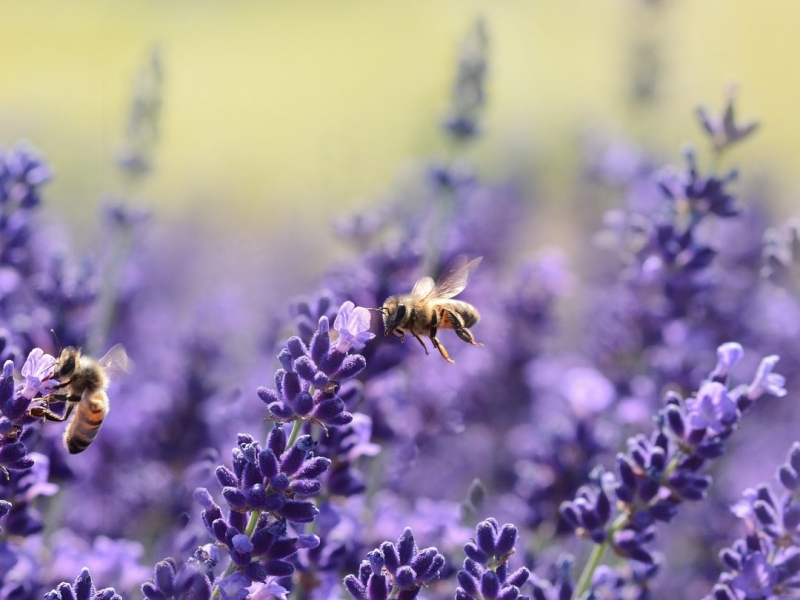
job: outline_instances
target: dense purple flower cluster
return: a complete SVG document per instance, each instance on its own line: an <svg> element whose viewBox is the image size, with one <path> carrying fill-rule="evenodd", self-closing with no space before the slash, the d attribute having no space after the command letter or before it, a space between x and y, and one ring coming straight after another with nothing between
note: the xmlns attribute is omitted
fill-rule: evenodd
<svg viewBox="0 0 800 600"><path fill-rule="evenodd" d="M328 317L320 317L318 328L308 346L298 337L291 337L277 356L283 368L275 373L275 391L261 386L257 391L259 396L267 405L273 419L284 423L304 419L324 426L344 426L352 421L352 415L345 411L345 402L338 394L342 383L355 377L366 368L366 359L358 354L348 354L349 348L363 346L363 342L375 336L367 333L369 318L359 318L352 313L359 310L368 313L365 309L354 309L352 303L344 303L336 319L334 331L338 332L338 343L332 346Z"/></svg>
<svg viewBox="0 0 800 600"><path fill-rule="evenodd" d="M513 572L509 573L508 561L514 553L518 532L514 525L506 524L501 527L495 519L490 518L477 524L475 540L465 544L464 549L467 556L462 569L457 575L459 586L456 590L455 600L517 600L521 598L520 589L528 580L530 573L526 567L522 567Z"/></svg>
<svg viewBox="0 0 800 600"><path fill-rule="evenodd" d="M385 542L368 554L368 559L362 562L357 576L349 574L344 580L344 585L354 600L386 600L391 597L400 600L413 600L421 593L422 586L438 577L445 563L445 557L434 547L419 549L410 528L406 528L397 543Z"/></svg>
<svg viewBox="0 0 800 600"><path fill-rule="evenodd" d="M800 484L800 443L795 442L790 450L787 462L778 468L777 477L783 490L779 497L765 483L746 490L743 499L733 506L733 512L743 521L745 534L731 545L720 552L720 559L726 569L708 597L720 600L733 600L740 597L751 598L793 596L800 585L800 503L794 495Z"/></svg>

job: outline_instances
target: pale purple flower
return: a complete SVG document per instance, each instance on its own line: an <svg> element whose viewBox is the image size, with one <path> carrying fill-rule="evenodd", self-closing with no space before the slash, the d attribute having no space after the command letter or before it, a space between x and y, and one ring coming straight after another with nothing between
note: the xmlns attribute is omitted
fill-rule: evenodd
<svg viewBox="0 0 800 600"><path fill-rule="evenodd" d="M59 384L56 380L49 379L52 375L57 361L53 356L46 354L39 348L34 348L29 354L21 370L21 374L25 379L25 387L20 394L29 399L33 398L37 392L46 395Z"/></svg>
<svg viewBox="0 0 800 600"><path fill-rule="evenodd" d="M777 581L778 575L774 566L770 564L762 552L755 552L745 558L742 570L731 582L732 586L737 590L743 592L746 598L761 598L772 596L772 588Z"/></svg>
<svg viewBox="0 0 800 600"><path fill-rule="evenodd" d="M720 434L729 429L737 418L737 409L736 404L731 398L725 386L718 382L707 382L699 389L696 396L686 399L687 414L690 427L699 430L706 429L714 435Z"/></svg>
<svg viewBox="0 0 800 600"><path fill-rule="evenodd" d="M725 378L732 368L743 358L744 351L740 343L733 342L729 342L718 347L717 352L717 364L710 377L715 380L720 381Z"/></svg>
<svg viewBox="0 0 800 600"><path fill-rule="evenodd" d="M265 582L257 582L248 588L249 594L249 600L287 600L288 590L277 583L276 578L269 576Z"/></svg>
<svg viewBox="0 0 800 600"><path fill-rule="evenodd" d="M357 350L363 348L367 341L375 337L375 334L369 332L371 319L369 311L365 308L361 307L355 307L354 303L350 301L346 301L341 306L333 325L333 329L338 332L339 336L338 342L335 350L345 353L352 347Z"/></svg>
<svg viewBox="0 0 800 600"><path fill-rule="evenodd" d="M747 397L754 400L766 393L779 397L785 396L787 392L784 387L785 383L785 376L771 372L780 358L776 355L772 355L764 358L761 362L754 378L747 391Z"/></svg>
<svg viewBox="0 0 800 600"><path fill-rule="evenodd" d="M251 584L251 580L242 573L238 571L225 577L219 581L218 588L222 599L229 600L244 600L248 595L248 588Z"/></svg>

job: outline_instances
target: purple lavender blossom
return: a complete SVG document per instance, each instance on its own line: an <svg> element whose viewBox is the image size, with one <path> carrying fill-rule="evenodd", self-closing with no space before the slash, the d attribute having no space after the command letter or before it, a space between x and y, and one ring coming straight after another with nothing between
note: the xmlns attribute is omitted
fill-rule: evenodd
<svg viewBox="0 0 800 600"><path fill-rule="evenodd" d="M561 504L561 515L575 529L577 534L598 544L595 552L600 556L609 544L617 554L643 563L652 564L654 560L649 546L657 535L656 523L672 521L683 501L697 501L705 498L712 479L701 472L709 461L720 457L725 451L725 442L735 430L743 412L751 406L749 393L754 387L740 386L729 392L721 382L713 381L704 384L695 398L684 400L675 393L667 394L666 407L659 412L657 429L649 437L640 434L628 439L628 452L617 454L617 473L599 473L592 485L582 488L576 499ZM584 573L578 586L578 595L588 588L595 564ZM781 386L763 386L758 389L759 394L784 391ZM737 402L741 398L748 398L747 406Z"/></svg>
<svg viewBox="0 0 800 600"><path fill-rule="evenodd" d="M44 595L45 600L122 600L122 597L112 588L108 588L97 590L93 583L88 569L83 568L73 584L63 583L57 586L57 588Z"/></svg>
<svg viewBox="0 0 800 600"><path fill-rule="evenodd" d="M396 544L385 542L368 554L368 559L361 563L358 576L348 574L344 579L344 585L354 600L387 600L390 596L399 600L412 600L418 596L423 585L437 578L445 563L444 557L434 547L418 550L411 528L406 528Z"/></svg>
<svg viewBox="0 0 800 600"><path fill-rule="evenodd" d="M743 499L733 507L733 512L744 521L745 535L720 552L719 556L726 570L722 573L709 598L720 598L725 599L778 597L800 586L800 503L794 497L797 480L797 469L800 465L800 443L795 442L790 450L788 461L778 468L778 479L784 491L779 498L768 485L762 484L753 489L745 490Z"/></svg>
<svg viewBox="0 0 800 600"><path fill-rule="evenodd" d="M509 574L508 561L514 552L518 534L516 526L507 523L501 527L495 519L491 518L479 523L476 528L475 540L467 543L463 548L467 556L462 569L456 576L459 583L455 596L455 600L492 600L496 599L513 600L520 598L520 590L531 574L524 566Z"/></svg>
<svg viewBox="0 0 800 600"><path fill-rule="evenodd" d="M310 436L299 436L292 446L287 446L287 439L282 425L276 423L269 435L264 448L249 435L239 434L239 446L233 450L232 471L222 466L217 468L216 473L223 495L234 511L270 511L292 522L302 523L311 521L318 512L314 504L306 499L319 493L321 489L319 478L330 466L331 460L312 454L316 444Z"/></svg>
<svg viewBox="0 0 800 600"><path fill-rule="evenodd" d="M286 347L277 355L283 367L275 373L276 390L260 387L257 391L259 397L267 404L273 420L280 422L289 422L301 419L317 423L325 427L346 425L352 421L352 415L345 411L345 402L338 394L342 383L357 376L366 366L366 359L358 354L351 354L332 346L328 318L320 317L318 328L308 346L298 337L288 338ZM357 323L341 324L346 336L352 335L356 339L363 333L359 329L364 323L356 317ZM345 347L350 347L346 342Z"/></svg>

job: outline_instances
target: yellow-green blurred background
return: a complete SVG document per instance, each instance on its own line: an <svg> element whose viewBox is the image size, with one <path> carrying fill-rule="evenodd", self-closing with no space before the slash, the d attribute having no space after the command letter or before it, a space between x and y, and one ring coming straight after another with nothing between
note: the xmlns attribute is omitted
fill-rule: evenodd
<svg viewBox="0 0 800 600"><path fill-rule="evenodd" d="M739 83L739 114L763 120L762 130L732 157L748 175L780 174L776 195L782 213L792 212L795 193L800 193L800 118L800 79L795 68L800 49L800 2L794 0L405 0L113 1L107 0L12 2L0 3L0 144L7 147L24 138L48 158L57 175L47 194L48 202L78 224L92 221L99 196L120 186L111 161L121 142L134 75L155 43L161 48L165 75L162 139L156 155L157 169L140 193L162 218L177 218L200 205L227 212L234 220L268 231L303 218L310 227L322 226L334 215L379 198L414 160L446 152L436 126L446 109L460 39L477 17L484 17L490 37L489 105L484 123L485 135L471 156L491 178L537 166L539 196L555 203L571 189L579 138L587 128L630 135L677 161L683 141L703 142L692 113L699 102L720 110L728 84ZM659 54L658 94L653 105L637 106L630 97L633 48L644 42L654 44Z"/></svg>

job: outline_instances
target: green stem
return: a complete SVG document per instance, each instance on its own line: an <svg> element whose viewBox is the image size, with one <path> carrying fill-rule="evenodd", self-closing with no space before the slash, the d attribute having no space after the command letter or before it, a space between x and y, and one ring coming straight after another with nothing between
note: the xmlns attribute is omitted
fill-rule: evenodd
<svg viewBox="0 0 800 600"><path fill-rule="evenodd" d="M299 434L303 424L303 422L300 418L294 421L293 427L287 442L287 448L291 447L295 442Z"/></svg>
<svg viewBox="0 0 800 600"><path fill-rule="evenodd" d="M572 596L572 600L576 600L582 596L588 589L593 575L597 567L601 564L608 543L607 541L594 547L590 556L579 579L574 592Z"/></svg>
<svg viewBox="0 0 800 600"><path fill-rule="evenodd" d="M130 226L124 225L119 228L118 233L111 242L110 257L103 270L102 274L101 285L96 303L96 317L89 334L86 347L90 354L98 355L102 354L102 348L105 344L109 332L113 326L116 315L119 281L121 273L133 245L133 232Z"/></svg>
<svg viewBox="0 0 800 600"><path fill-rule="evenodd" d="M262 512L257 510L256 511L252 511L244 534L251 537L254 532ZM236 570L236 566L232 558L226 570L220 578L218 582L234 572ZM220 596L219 584L214 589L211 598L215 599Z"/></svg>

